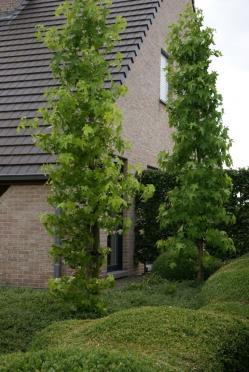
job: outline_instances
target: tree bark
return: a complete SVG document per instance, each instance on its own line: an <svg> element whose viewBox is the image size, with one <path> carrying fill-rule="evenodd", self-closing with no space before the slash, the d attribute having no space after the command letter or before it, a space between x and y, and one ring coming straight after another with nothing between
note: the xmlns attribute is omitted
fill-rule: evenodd
<svg viewBox="0 0 249 372"><path fill-rule="evenodd" d="M93 241L92 245L89 249L89 254L91 257L91 261L89 266L86 271L87 273L87 277L90 278L98 278L100 274L101 262L100 258L101 255L99 251L100 245L100 231L99 227L97 223L95 223L90 229Z"/></svg>
<svg viewBox="0 0 249 372"><path fill-rule="evenodd" d="M204 247L204 243L203 240L199 240L197 244L198 250L198 268L197 279L199 283L202 283L204 280L203 260Z"/></svg>

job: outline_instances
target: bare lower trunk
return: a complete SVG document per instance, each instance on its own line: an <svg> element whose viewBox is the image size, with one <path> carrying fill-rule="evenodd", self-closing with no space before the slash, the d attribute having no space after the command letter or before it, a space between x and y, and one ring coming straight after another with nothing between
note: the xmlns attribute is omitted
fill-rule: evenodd
<svg viewBox="0 0 249 372"><path fill-rule="evenodd" d="M101 255L99 251L100 245L100 230L98 224L96 224L92 226L91 230L93 241L92 245L90 250L91 260L89 267L87 269L87 276L90 278L95 278L99 277L100 273L101 263Z"/></svg>
<svg viewBox="0 0 249 372"><path fill-rule="evenodd" d="M197 279L199 283L203 282L204 278L203 262L204 244L203 240L199 240L197 244L198 250L198 270Z"/></svg>

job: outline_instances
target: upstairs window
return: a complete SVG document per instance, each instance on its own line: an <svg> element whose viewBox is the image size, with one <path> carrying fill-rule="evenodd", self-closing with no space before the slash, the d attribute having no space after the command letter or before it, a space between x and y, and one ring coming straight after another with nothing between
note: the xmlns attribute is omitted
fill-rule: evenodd
<svg viewBox="0 0 249 372"><path fill-rule="evenodd" d="M168 63L166 52L165 54L162 50L161 55L161 67L160 86L160 102L161 100L164 104L165 103L167 102L168 92L168 84L165 70L167 66L167 61Z"/></svg>

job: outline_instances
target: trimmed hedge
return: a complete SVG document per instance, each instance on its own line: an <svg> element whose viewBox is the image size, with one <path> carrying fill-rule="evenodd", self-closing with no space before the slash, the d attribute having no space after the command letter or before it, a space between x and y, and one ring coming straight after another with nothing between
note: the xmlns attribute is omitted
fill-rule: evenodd
<svg viewBox="0 0 249 372"><path fill-rule="evenodd" d="M139 353L141 358L149 357L154 361L153 371L157 366L162 371L169 371L173 369L179 371L214 371L233 370L246 371L249 363L249 327L245 322L228 316L224 317L217 314L176 308L162 307L144 307L118 312L102 319L87 321L67 321L53 324L43 331L33 341L32 351L43 349L51 350L55 348L60 348L64 349L68 347L79 348L84 350L90 347L98 347L119 352Z"/></svg>
<svg viewBox="0 0 249 372"><path fill-rule="evenodd" d="M239 258L224 266L212 276L207 280L202 289L202 298L204 303L207 304L213 303L234 302L238 301L242 303L249 304L249 256L248 254Z"/></svg>
<svg viewBox="0 0 249 372"><path fill-rule="evenodd" d="M110 351L93 349L89 351L84 351L70 348L66 350L60 350L44 351L32 353L19 354L13 354L0 358L0 368L1 372L12 372L16 371L21 372L49 372L77 372L81 371L88 372L104 372L108 371L113 372L143 372L160 371L149 359L131 355L127 353L122 353Z"/></svg>
<svg viewBox="0 0 249 372"><path fill-rule="evenodd" d="M26 351L34 335L53 322L77 317L82 319L94 317L94 314L78 314L72 313L66 308L66 304L53 297L45 290L0 288L0 354L18 351ZM178 283L170 283L154 276L150 276L144 279L130 282L120 288L118 287L108 290L105 295L107 300L109 313L118 311L137 306L159 306L164 305L197 308L200 289L188 282Z"/></svg>
<svg viewBox="0 0 249 372"><path fill-rule="evenodd" d="M138 262L147 263L151 263L158 257L159 253L156 247L156 242L161 239L165 239L173 233L173 230L160 230L160 225L157 218L160 204L164 200L167 193L170 190L175 187L175 178L168 176L167 178L163 172L156 170L147 170L142 173L139 181L145 185L152 184L155 186L155 192L153 197L144 203L138 195L136 201L136 214L135 237L135 258Z"/></svg>
<svg viewBox="0 0 249 372"><path fill-rule="evenodd" d="M136 236L135 257L137 261L144 263L152 263L159 254L159 252L156 246L156 242L161 239L165 239L174 233L173 229L160 229L159 223L157 218L159 207L161 203L167 201L167 192L174 188L176 183L175 178L159 170L146 170L141 175L140 180L144 185L153 184L155 187L155 195L145 203L144 203L139 196L136 199L136 229L135 227ZM225 226L221 226L222 229L226 230L228 234L233 240L237 251L236 255L241 256L249 251L249 169L241 169L237 170L231 170L227 171L233 182L233 190L229 202L227 206L227 210L235 215L236 221L235 225ZM222 260L227 257L221 256ZM215 252L210 249L211 254Z"/></svg>
<svg viewBox="0 0 249 372"><path fill-rule="evenodd" d="M249 321L249 304L246 304L238 302L225 302L221 303L212 303L206 306L201 308L202 311L215 312L215 313L226 314L239 317L248 321Z"/></svg>
<svg viewBox="0 0 249 372"><path fill-rule="evenodd" d="M53 322L61 320L69 319L76 316L77 314L73 314L63 301L56 300L47 290L36 290L20 288L16 289L6 288L0 288L0 353L7 353L17 351L25 351L30 342L35 334ZM78 314L81 317L90 317L90 314Z"/></svg>
<svg viewBox="0 0 249 372"><path fill-rule="evenodd" d="M31 343L29 352L25 353L9 354L0 358L0 370L4 372L66 371L116 371L139 371L200 371L237 371L244 372L248 371L249 359L249 254L229 263L213 275L204 285L201 293L205 307L194 310L166 306L154 307L143 307L120 311L101 319L87 320L70 320L53 323L36 335ZM131 283L125 291L130 292L150 287L153 292L154 280L159 286L164 284L152 276L148 283L143 282ZM45 314L53 308L47 298L43 303L49 305L46 311L43 307L39 310ZM164 290L172 292L168 283ZM44 292L37 291L40 297ZM30 303L25 303L28 308ZM35 319L35 314L31 320Z"/></svg>

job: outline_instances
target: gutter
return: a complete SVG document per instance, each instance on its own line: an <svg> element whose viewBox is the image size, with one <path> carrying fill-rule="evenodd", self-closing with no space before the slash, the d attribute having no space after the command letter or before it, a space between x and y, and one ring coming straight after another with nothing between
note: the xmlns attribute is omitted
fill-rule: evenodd
<svg viewBox="0 0 249 372"><path fill-rule="evenodd" d="M5 175L1 176L0 174L0 184L1 182L2 181L6 182L19 181L45 181L47 180L47 176L43 175L35 174L37 175Z"/></svg>

